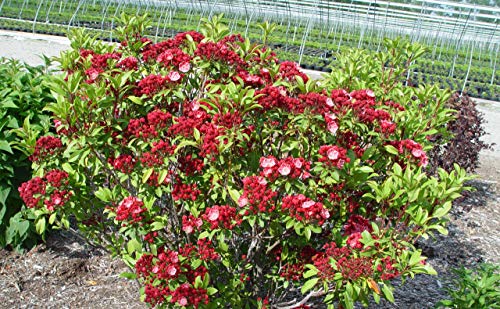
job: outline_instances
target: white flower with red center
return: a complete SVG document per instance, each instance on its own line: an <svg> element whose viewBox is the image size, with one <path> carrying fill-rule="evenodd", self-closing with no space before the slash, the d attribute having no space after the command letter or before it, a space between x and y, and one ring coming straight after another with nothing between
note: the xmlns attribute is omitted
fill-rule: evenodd
<svg viewBox="0 0 500 309"><path fill-rule="evenodd" d="M191 66L189 62L184 62L179 65L179 71L185 73L189 71Z"/></svg>
<svg viewBox="0 0 500 309"><path fill-rule="evenodd" d="M198 111L200 107L200 105L198 101L194 101L191 103L191 107L192 111Z"/></svg>
<svg viewBox="0 0 500 309"><path fill-rule="evenodd" d="M336 149L332 148L331 148L327 151L327 155L330 160L337 160L339 157L339 153Z"/></svg>
<svg viewBox="0 0 500 309"><path fill-rule="evenodd" d="M273 157L267 157L269 158L263 157L260 160L260 166L263 168L269 168L273 167L277 164L277 160Z"/></svg>
<svg viewBox="0 0 500 309"><path fill-rule="evenodd" d="M267 182L265 178L259 176L258 179L258 183L261 185L267 185Z"/></svg>
<svg viewBox="0 0 500 309"><path fill-rule="evenodd" d="M307 201L302 204L302 208L306 209L312 207L315 203L316 202L309 200L311 201Z"/></svg>
<svg viewBox="0 0 500 309"><path fill-rule="evenodd" d="M333 134L335 134L337 132L338 128L338 126L336 122L334 121L332 121L328 123L327 126L328 131L332 133Z"/></svg>
<svg viewBox="0 0 500 309"><path fill-rule="evenodd" d="M330 217L330 214L328 210L324 208L321 210L321 214L322 218L327 219Z"/></svg>
<svg viewBox="0 0 500 309"><path fill-rule="evenodd" d="M179 80L181 77L181 75L176 71L171 71L167 76L169 80L174 82Z"/></svg>
<svg viewBox="0 0 500 309"><path fill-rule="evenodd" d="M191 225L184 225L182 228L183 231L188 234L192 233L194 230L193 226Z"/></svg>
<svg viewBox="0 0 500 309"><path fill-rule="evenodd" d="M424 154L425 156L425 152L423 150L419 149L413 149L412 151L412 155L417 158L419 158L423 156Z"/></svg>
<svg viewBox="0 0 500 309"><path fill-rule="evenodd" d="M271 168L265 168L263 171L263 175L266 177L268 177L273 173L273 169Z"/></svg>
<svg viewBox="0 0 500 309"><path fill-rule="evenodd" d="M177 273L177 268L175 266L171 265L170 264L167 268L167 274L172 277L176 275Z"/></svg>
<svg viewBox="0 0 500 309"><path fill-rule="evenodd" d="M290 174L291 170L291 168L289 164L283 163L279 166L278 171L282 176L286 176Z"/></svg>
<svg viewBox="0 0 500 309"><path fill-rule="evenodd" d="M244 207L244 206L248 205L249 201L247 197L243 196L240 196L239 200L238 198L238 204L240 207Z"/></svg>
<svg viewBox="0 0 500 309"><path fill-rule="evenodd" d="M214 207L215 208L211 208L208 213L208 217L207 215L209 221L216 221L219 217L219 211L218 209Z"/></svg>

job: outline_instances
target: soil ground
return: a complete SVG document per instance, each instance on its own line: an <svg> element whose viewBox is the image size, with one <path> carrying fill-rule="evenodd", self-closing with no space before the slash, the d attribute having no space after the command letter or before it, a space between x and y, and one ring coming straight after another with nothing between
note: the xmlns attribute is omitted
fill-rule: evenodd
<svg viewBox="0 0 500 309"><path fill-rule="evenodd" d="M120 273L129 270L121 261L112 258L103 251L88 245L72 233L61 231L50 235L46 242L24 255L0 249L0 308L146 308L139 300L137 282L118 277ZM479 178L472 183L477 190L453 208L449 225L450 235L419 243L425 255L429 257L428 262L436 268L439 276L418 276L395 290L395 304L383 303L379 305L373 304L369 308L432 308L437 301L446 297L443 287L449 286L452 275L449 269L460 266L471 266L484 261L500 263L500 103L496 102L481 101L478 106L485 116L485 128L489 135L485 137L485 141L497 144L492 151L483 152L480 159L481 165L477 171ZM40 54L57 55L62 50L68 48L68 42L64 38L0 31L0 56L15 57L34 65L42 63L36 55Z"/></svg>

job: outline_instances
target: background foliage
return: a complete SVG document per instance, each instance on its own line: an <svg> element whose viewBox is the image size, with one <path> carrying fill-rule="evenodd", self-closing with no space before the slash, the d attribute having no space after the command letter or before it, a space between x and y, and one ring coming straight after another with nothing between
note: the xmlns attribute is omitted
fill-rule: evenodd
<svg viewBox="0 0 500 309"><path fill-rule="evenodd" d="M0 246L13 248L19 250L25 247L30 247L35 244L38 238L34 230L33 220L30 220L28 214L22 212L23 206L17 189L20 184L31 177L31 163L26 152L26 144L34 144L38 133L49 127L48 122L48 115L42 113L42 109L53 100L49 89L44 82L47 78L47 66L33 67L14 60L0 58ZM15 130L24 125L29 126L33 129L30 136L26 136Z"/></svg>

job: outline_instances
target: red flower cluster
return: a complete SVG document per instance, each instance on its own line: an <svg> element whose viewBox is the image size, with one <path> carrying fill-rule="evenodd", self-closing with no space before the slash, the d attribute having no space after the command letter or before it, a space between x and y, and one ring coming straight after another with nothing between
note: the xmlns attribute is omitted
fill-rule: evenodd
<svg viewBox="0 0 500 309"><path fill-rule="evenodd" d="M265 157L261 157L259 163L260 161L260 167L264 169L261 175L269 179L274 180L281 176L286 177L295 178L306 179L311 176L309 172L311 163L302 158L287 157L278 161L274 156L269 156Z"/></svg>
<svg viewBox="0 0 500 309"><path fill-rule="evenodd" d="M242 219L236 214L236 208L232 207L228 205L221 206L215 205L215 206L207 208L202 216L204 221L210 224L210 228L213 229L222 228L231 229L240 224Z"/></svg>
<svg viewBox="0 0 500 309"><path fill-rule="evenodd" d="M300 71L300 68L298 64L294 62L289 61L285 61L280 64L279 70L279 74L282 79L294 82L296 81L296 76L300 76L303 80L305 84L309 79L307 75Z"/></svg>
<svg viewBox="0 0 500 309"><path fill-rule="evenodd" d="M174 124L170 127L168 131L171 136L176 136L180 135L185 137L189 137L193 135L194 128L200 129L203 124L210 120L210 116L204 111L200 109L198 103L195 102L190 104L195 106L195 109L188 111L185 116L178 117L174 119Z"/></svg>
<svg viewBox="0 0 500 309"><path fill-rule="evenodd" d="M393 146L397 149L400 154L407 153L406 158L409 159L414 159L418 161L419 166L427 166L428 162L428 158L425 151L423 149L422 145L410 139L399 141L392 141L388 143Z"/></svg>
<svg viewBox="0 0 500 309"><path fill-rule="evenodd" d="M172 116L170 113L161 111L160 110L156 110L151 112L145 117L130 120L126 129L126 133L130 136L134 136L138 138L149 139L149 138L158 137L160 132L164 129L166 129L172 118Z"/></svg>
<svg viewBox="0 0 500 309"><path fill-rule="evenodd" d="M371 233L372 231L372 226L368 220L359 215L352 215L344 226L344 236L348 235L347 243L351 248L356 249L362 249L363 245L360 241L362 237L361 233L366 230Z"/></svg>
<svg viewBox="0 0 500 309"><path fill-rule="evenodd" d="M20 196L28 208L33 208L37 206L39 202L46 192L46 183L43 179L39 177L34 178L21 184L21 185L18 189Z"/></svg>
<svg viewBox="0 0 500 309"><path fill-rule="evenodd" d="M57 188L61 187L63 185L68 185L69 182L68 179L69 176L67 172L60 170L55 169L46 173L45 178L52 187Z"/></svg>
<svg viewBox="0 0 500 309"><path fill-rule="evenodd" d="M191 176L202 171L204 166L204 164L203 160L197 158L193 158L192 154L187 154L189 155L179 157L178 160L179 166L179 170L183 172L186 176Z"/></svg>
<svg viewBox="0 0 500 309"><path fill-rule="evenodd" d="M270 85L266 85L266 87L255 92L255 95L258 96L257 101L262 107L264 111L269 110L275 108L288 108L287 99L288 98L286 89L283 87L277 87Z"/></svg>
<svg viewBox="0 0 500 309"><path fill-rule="evenodd" d="M172 297L170 301L172 303L176 303L184 307L192 305L197 309L202 302L205 306L209 302L209 298L207 294L207 290L200 288L195 288L190 286L192 285L185 283L181 285L171 293Z"/></svg>
<svg viewBox="0 0 500 309"><path fill-rule="evenodd" d="M242 121L242 119L241 114L237 111L233 112L228 112L224 114L219 113L213 116L213 123L219 126L224 127L229 129L241 125Z"/></svg>
<svg viewBox="0 0 500 309"><path fill-rule="evenodd" d="M383 280L391 280L398 277L401 273L393 266L393 264L397 264L397 262L393 260L389 255L381 260L379 265L377 265L377 271L381 273L380 277L382 281Z"/></svg>
<svg viewBox="0 0 500 309"><path fill-rule="evenodd" d="M332 100L327 96L322 94L311 92L304 94L299 94L298 98L299 98L300 105L295 106L293 111L296 113L303 113L307 109L316 114L322 114L326 113L330 111L331 106L333 106Z"/></svg>
<svg viewBox="0 0 500 309"><path fill-rule="evenodd" d="M183 76L176 71L172 71L166 76L156 75L152 74L145 77L140 81L139 81L135 90L135 94L139 96L145 95L149 97L153 97L157 93L166 88L169 83L176 83L180 82Z"/></svg>
<svg viewBox="0 0 500 309"><path fill-rule="evenodd" d="M118 206L116 212L116 220L121 221L131 220L133 222L139 222L143 220L142 214L148 210L144 207L144 203L138 198L133 196L129 196L122 200Z"/></svg>
<svg viewBox="0 0 500 309"><path fill-rule="evenodd" d="M53 156L58 153L59 153L63 145L60 139L55 137L49 136L44 136L39 138L36 142L35 150L33 154L28 158L34 162L38 162L42 161L45 157L49 156Z"/></svg>
<svg viewBox="0 0 500 309"><path fill-rule="evenodd" d="M370 257L355 257L349 256L351 257L346 257L340 258L337 262L337 267L343 278L348 279L346 280L354 281L362 277L365 278L369 278L373 276L373 263Z"/></svg>
<svg viewBox="0 0 500 309"><path fill-rule="evenodd" d="M28 208L34 208L39 206L39 202L43 199L43 205L50 211L54 211L56 207L62 207L71 197L73 193L66 188L69 182L68 179L69 175L65 172L60 170L51 170L42 178L40 177L36 177L26 182L22 183L18 189L20 196Z"/></svg>
<svg viewBox="0 0 500 309"><path fill-rule="evenodd" d="M185 233L190 234L195 230L197 230L202 226L203 222L201 218L197 218L192 215L187 216L183 214L182 219L182 229Z"/></svg>
<svg viewBox="0 0 500 309"><path fill-rule="evenodd" d="M366 230L369 232L372 232L372 227L369 220L362 217L363 216L357 215L351 215L344 226L344 236L346 235L350 235L354 233L360 233Z"/></svg>
<svg viewBox="0 0 500 309"><path fill-rule="evenodd" d="M321 226L330 216L329 211L324 207L322 203L315 202L301 194L297 195L293 195L284 197L282 203L282 210L288 210L291 216L300 221L309 221L307 222L315 221Z"/></svg>
<svg viewBox="0 0 500 309"><path fill-rule="evenodd" d="M117 67L122 69L123 70L136 70L138 67L138 62L137 58L133 56L129 56L129 57L123 59L115 65L117 66Z"/></svg>
<svg viewBox="0 0 500 309"><path fill-rule="evenodd" d="M146 302L154 305L165 302L168 297L171 296L170 302L185 306L193 305L196 309L201 303L208 304L209 298L206 290L194 288L193 285L195 280L198 276L202 278L206 275L207 270L203 265L194 270L189 265L182 262L179 256L188 257L199 257L204 260L212 260L218 258L209 240L203 239L199 239L196 246L189 244L179 249L179 252L168 249L164 247L159 248L157 255L149 254L143 254L135 265L136 272L139 277L145 279L146 284L145 288ZM179 278L180 276L184 276L188 279L189 283L184 283L176 288L171 288L168 283ZM164 288L158 288L155 281L163 280L167 283L160 285Z"/></svg>
<svg viewBox="0 0 500 309"><path fill-rule="evenodd" d="M197 189L197 184L187 184L180 182L180 179L178 178L173 186L172 194L172 198L176 201L181 200L190 200L195 201L201 192L201 191Z"/></svg>
<svg viewBox="0 0 500 309"><path fill-rule="evenodd" d="M244 207L248 206L250 211L256 214L259 212L271 212L275 210L276 205L274 199L277 195L277 193L267 187L267 181L263 177L257 176L251 176L243 179L243 193L238 200L238 204L240 207Z"/></svg>
<svg viewBox="0 0 500 309"><path fill-rule="evenodd" d="M124 173L130 173L133 169L135 165L135 159L130 155L122 154L115 158L109 158L108 161L113 167L115 169L120 171Z"/></svg>
<svg viewBox="0 0 500 309"><path fill-rule="evenodd" d="M174 67L180 71L184 73L188 72L190 68L190 63L191 57L178 48L171 48L173 49L168 49L161 53L157 58L157 62L161 63L167 67Z"/></svg>
<svg viewBox="0 0 500 309"><path fill-rule="evenodd" d="M367 257L356 257L351 255L352 251L347 247L338 248L335 242L327 243L323 248L326 252L316 255L312 258L315 266L319 271L318 276L324 280L333 280L334 276L338 272L341 273L342 277L350 281L354 281L361 277L369 278L373 276L373 262L371 258ZM332 257L336 264L337 271L336 272L330 263Z"/></svg>
<svg viewBox="0 0 500 309"><path fill-rule="evenodd" d="M334 146L328 145L322 145L319 150L319 154L323 156L318 159L319 162L323 162L329 166L334 166L338 168L342 168L346 162L350 162L350 158L347 157L347 150L338 146L332 145Z"/></svg>
<svg viewBox="0 0 500 309"><path fill-rule="evenodd" d="M218 137L223 133L223 129L212 123L205 123L200 127L200 132L203 136L203 141L202 148L200 152L200 156L206 157L212 154L217 154L218 152L219 141Z"/></svg>
<svg viewBox="0 0 500 309"><path fill-rule="evenodd" d="M212 241L206 238L202 238L197 241L196 246L189 243L185 245L179 249L179 254L185 257L193 257L198 258L204 261L215 260L219 258L219 256L216 252L213 246Z"/></svg>
<svg viewBox="0 0 500 309"><path fill-rule="evenodd" d="M159 140L161 141L153 142L153 146L150 152L145 152L140 159L143 165L149 167L156 167L160 166L164 164L164 158L173 154L175 150L175 145L173 146L167 141Z"/></svg>
<svg viewBox="0 0 500 309"><path fill-rule="evenodd" d="M180 48L187 40L187 35L191 36L194 42L200 43L204 36L200 33L193 31L189 31L191 32L186 32L177 34L174 38L154 44L148 44L144 47L142 52L143 60L147 62L147 61L151 60L153 61L157 61L158 56L167 50L170 49Z"/></svg>
<svg viewBox="0 0 500 309"><path fill-rule="evenodd" d="M232 50L225 42L220 42L216 43L212 42L199 43L194 53L195 56L198 56L205 60L210 61L215 61L230 65L231 66L235 66L239 69L244 68L248 65L244 60L240 58L238 54Z"/></svg>

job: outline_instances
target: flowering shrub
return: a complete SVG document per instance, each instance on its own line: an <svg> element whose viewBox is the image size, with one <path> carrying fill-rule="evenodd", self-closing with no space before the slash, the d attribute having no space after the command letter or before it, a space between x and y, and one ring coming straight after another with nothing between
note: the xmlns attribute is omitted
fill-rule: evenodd
<svg viewBox="0 0 500 309"><path fill-rule="evenodd" d="M435 101L422 95L430 110L416 109L404 96L399 104L386 98L386 93L363 89L348 91L309 80L294 62L279 63L271 50L232 34L215 19L207 23L201 33L182 33L169 40L155 43L141 35L146 20L138 17L124 17L125 26L119 30L122 38L120 45L106 45L78 33L73 38L73 50L62 54L60 61L64 73L53 80L52 86L57 102L46 107L52 113L57 135L46 137L33 150L38 176L20 188L26 202L37 206L38 220L68 225L68 217L74 217L84 235L108 248L136 270L127 276L137 278L143 285L143 300L154 306L207 308L244 307L298 308L319 297L332 306L336 303L351 309L355 301L368 302L369 297L392 299L390 279L434 272L412 242L435 231L445 233L445 217L467 178L458 166L451 174L441 170L438 178L425 175L426 151L432 146L426 138L436 126L445 124L448 114L439 104L446 96L428 91ZM54 170L67 172L58 182L68 194L57 200L41 190ZM25 189L40 182L35 191Z"/></svg>

